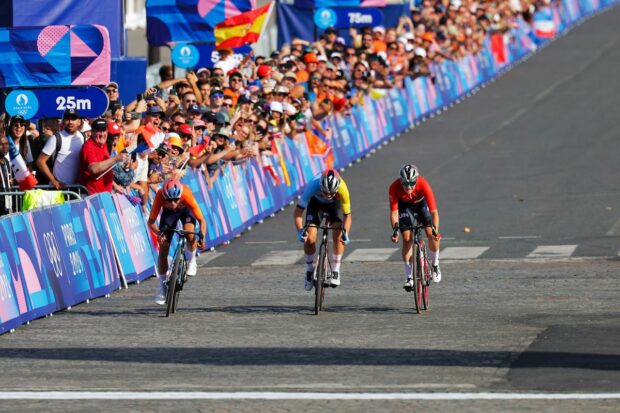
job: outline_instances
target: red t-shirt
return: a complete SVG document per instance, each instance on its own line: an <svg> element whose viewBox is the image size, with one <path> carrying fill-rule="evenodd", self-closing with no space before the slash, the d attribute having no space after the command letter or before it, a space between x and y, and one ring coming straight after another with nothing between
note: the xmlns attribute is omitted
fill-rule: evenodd
<svg viewBox="0 0 620 413"><path fill-rule="evenodd" d="M433 211L437 210L434 194L430 185L426 179L422 177L419 177L413 191L409 195L405 192L401 184L400 179L396 179L389 187L389 199L391 211L398 211L398 201L401 200L404 202L413 203L417 203L425 199L429 208L429 211Z"/></svg>
<svg viewBox="0 0 620 413"><path fill-rule="evenodd" d="M97 180L98 176L102 173L94 174L88 170L87 166L90 164L100 162L111 158L106 145L98 146L93 139L88 139L82 147L80 155L80 183L88 188L91 194L103 192L112 192L113 174L111 169L103 176Z"/></svg>

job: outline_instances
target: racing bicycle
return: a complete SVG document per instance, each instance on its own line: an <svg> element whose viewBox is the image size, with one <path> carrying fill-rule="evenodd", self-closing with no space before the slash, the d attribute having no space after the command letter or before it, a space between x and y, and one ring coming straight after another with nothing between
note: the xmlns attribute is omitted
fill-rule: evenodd
<svg viewBox="0 0 620 413"><path fill-rule="evenodd" d="M305 226L304 233L306 233L307 228L311 226L315 227L319 230L321 230L321 243L319 247L318 263L314 271L315 302L314 311L317 316L321 310L322 312L325 295L325 288L331 286L332 269L329 251L329 234L330 230L339 229L331 226L329 222L324 219L320 226L318 226L311 224Z"/></svg>
<svg viewBox="0 0 620 413"><path fill-rule="evenodd" d="M395 237L400 229L401 232L409 230L413 232L413 250L410 263L412 268L413 284L413 288L406 291L413 292L415 309L418 314L423 310L428 310L430 306L430 301L429 291L432 278L427 252L426 245L423 236L425 232L423 226L418 219L417 214L409 212L412 224L403 226L398 225L394 227L392 236ZM435 227L432 226L433 235L437 234Z"/></svg>
<svg viewBox="0 0 620 413"><path fill-rule="evenodd" d="M166 317L169 317L171 313L175 313L177 308L180 292L182 291L187 279L187 261L184 253L187 241L185 236L196 232L177 229L166 228L165 231L179 235L179 239L173 258L171 274L165 284L167 289L166 296Z"/></svg>

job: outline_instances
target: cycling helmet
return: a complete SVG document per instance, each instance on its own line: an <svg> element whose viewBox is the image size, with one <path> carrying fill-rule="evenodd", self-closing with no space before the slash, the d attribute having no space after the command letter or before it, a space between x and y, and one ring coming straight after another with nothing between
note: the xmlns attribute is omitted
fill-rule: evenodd
<svg viewBox="0 0 620 413"><path fill-rule="evenodd" d="M419 176L418 168L413 164L405 164L400 171L400 180L402 184L408 184L411 186L415 185Z"/></svg>
<svg viewBox="0 0 620 413"><path fill-rule="evenodd" d="M338 190L341 181L340 176L336 170L330 168L325 170L322 174L320 178L320 186L321 192L328 194L335 194Z"/></svg>
<svg viewBox="0 0 620 413"><path fill-rule="evenodd" d="M181 183L178 179L168 179L164 184L162 188L162 192L165 199L177 199L181 197L183 191L183 187Z"/></svg>

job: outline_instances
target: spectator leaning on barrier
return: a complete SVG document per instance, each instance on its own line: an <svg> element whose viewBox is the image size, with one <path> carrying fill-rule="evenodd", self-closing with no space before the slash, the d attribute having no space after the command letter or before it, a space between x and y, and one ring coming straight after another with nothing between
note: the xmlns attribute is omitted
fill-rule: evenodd
<svg viewBox="0 0 620 413"><path fill-rule="evenodd" d="M108 122L102 118L95 119L91 125L92 131L92 138L87 140L81 148L80 159L80 183L85 186L91 194L103 192L111 192L113 185L113 176L112 167L117 162L125 162L130 156L125 152L121 152L111 157L108 148Z"/></svg>
<svg viewBox="0 0 620 413"><path fill-rule="evenodd" d="M80 152L85 139L79 130L81 124L79 112L75 109L67 109L63 115L63 130L54 135L50 136L36 162L38 169L48 178L50 183L57 189L61 189L67 185L73 185L78 183L78 175L80 160ZM52 156L54 160L50 169L47 162Z"/></svg>
<svg viewBox="0 0 620 413"><path fill-rule="evenodd" d="M8 158L9 148L9 141L7 137L1 134L0 135L0 192L6 192L11 189L13 182L13 177L10 162ZM12 212L12 197L8 196L0 196L0 216L8 214Z"/></svg>

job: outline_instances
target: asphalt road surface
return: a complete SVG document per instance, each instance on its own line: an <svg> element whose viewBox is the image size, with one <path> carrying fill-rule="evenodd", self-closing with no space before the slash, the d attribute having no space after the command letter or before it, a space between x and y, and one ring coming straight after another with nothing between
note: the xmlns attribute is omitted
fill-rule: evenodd
<svg viewBox="0 0 620 413"><path fill-rule="evenodd" d="M312 313L313 295L303 290L302 269L294 253L302 248L295 238L290 207L217 252L201 256L204 265L182 294L179 312L168 320L154 303L155 279L22 327L0 338L0 411L190 410L227 412L252 411L373 411L564 411L620 411L620 314L618 300L620 289L620 168L620 118L618 65L620 60L619 6L581 25L469 99L411 131L343 173L353 196L353 230L340 288L327 291L326 311L317 317ZM402 265L389 238L387 188L403 162L414 160L434 187L441 215L443 281L431 288L431 310L421 315L414 314L411 296L402 290ZM101 400L112 395L123 400Z"/></svg>

